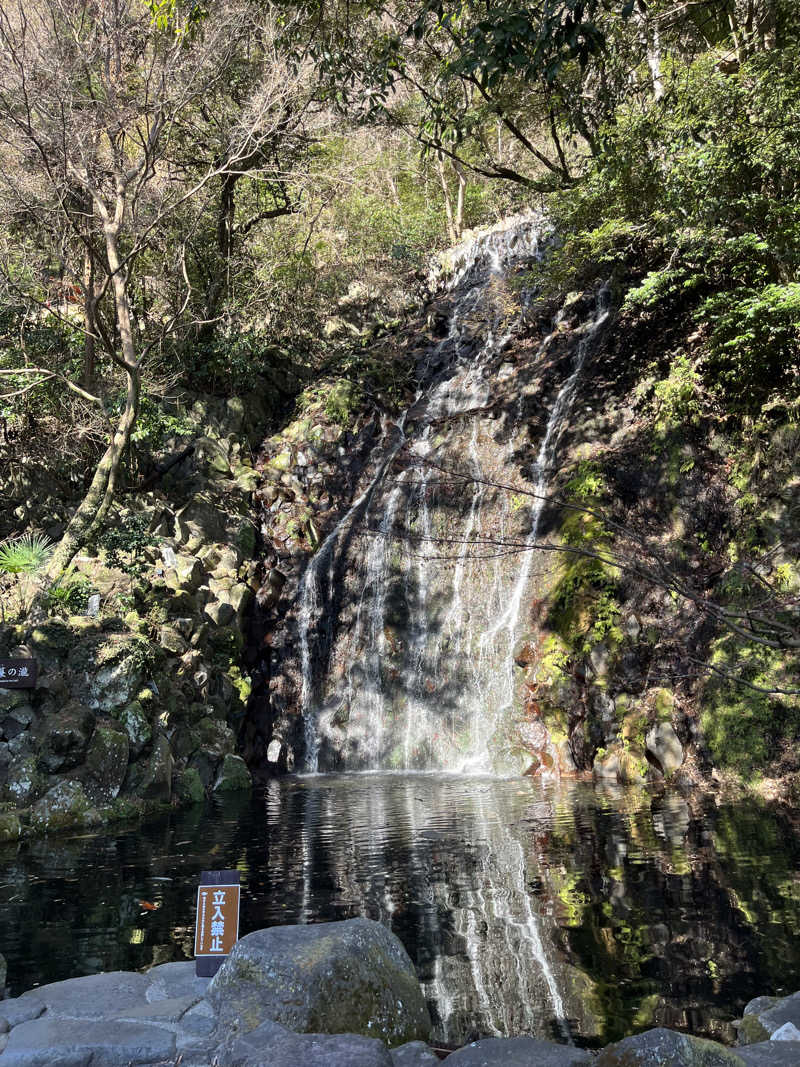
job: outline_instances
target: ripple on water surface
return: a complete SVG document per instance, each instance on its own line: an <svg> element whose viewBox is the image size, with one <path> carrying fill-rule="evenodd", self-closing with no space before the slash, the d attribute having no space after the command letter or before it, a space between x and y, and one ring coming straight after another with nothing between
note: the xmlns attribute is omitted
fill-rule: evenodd
<svg viewBox="0 0 800 1067"><path fill-rule="evenodd" d="M800 982L800 845L796 820L751 802L693 811L680 795L651 796L643 791L600 791L578 783L544 788L528 782L422 774L317 775L273 782L259 798L234 798L175 814L140 828L36 840L0 849L0 951L6 956L12 994L41 983L101 970L138 968L191 954L197 875L204 868L237 867L242 877L241 933L278 923L315 922L364 915L387 924L401 938L418 968L440 1039L457 1045L476 1035L530 1033L595 1045L659 1023L731 1041L731 1022L752 995L793 991Z"/></svg>

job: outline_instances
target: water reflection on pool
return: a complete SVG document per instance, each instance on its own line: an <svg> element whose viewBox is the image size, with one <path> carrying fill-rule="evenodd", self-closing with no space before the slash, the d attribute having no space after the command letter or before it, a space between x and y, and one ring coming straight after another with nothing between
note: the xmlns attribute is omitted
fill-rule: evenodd
<svg viewBox="0 0 800 1067"><path fill-rule="evenodd" d="M191 955L195 890L200 869L237 867L242 875L241 933L277 923L311 922L365 915L387 924L401 938L418 967L440 1039L456 1045L476 1035L529 1033L596 1045L653 1025L665 1025L731 1041L733 1020L748 998L763 993L786 993L800 986L800 843L797 820L749 802L694 811L678 794L654 797L643 791L600 791L574 782L546 788L534 783L420 775L325 775L274 782L263 796L190 809L141 828L38 840L0 849L0 951L7 957L10 991L102 969L133 969Z"/></svg>

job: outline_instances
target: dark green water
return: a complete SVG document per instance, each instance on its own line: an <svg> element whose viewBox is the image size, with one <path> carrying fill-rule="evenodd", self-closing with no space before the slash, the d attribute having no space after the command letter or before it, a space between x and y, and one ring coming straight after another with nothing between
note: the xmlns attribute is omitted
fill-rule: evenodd
<svg viewBox="0 0 800 1067"><path fill-rule="evenodd" d="M800 822L750 803L708 808L694 817L680 796L653 797L645 792L602 792L575 783L549 788L527 783L439 776L352 775L287 780L273 783L264 796L180 812L144 827L39 840L0 849L0 949L7 958L12 994L41 983L107 969L134 969L191 955L197 873L204 868L237 867L242 877L241 933L272 924L319 921L365 915L389 925L405 944L419 970L441 1039L456 1044L480 1034L532 1033L596 1045L658 1023L732 1041L731 1022L751 996L800 989ZM159 905L153 912L141 909L141 899Z"/></svg>

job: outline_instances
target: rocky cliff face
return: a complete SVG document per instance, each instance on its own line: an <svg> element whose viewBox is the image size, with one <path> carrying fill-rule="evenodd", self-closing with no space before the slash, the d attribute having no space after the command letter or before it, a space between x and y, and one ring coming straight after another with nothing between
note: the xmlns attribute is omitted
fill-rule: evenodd
<svg viewBox="0 0 800 1067"><path fill-rule="evenodd" d="M104 542L78 559L76 569L48 599L38 615L0 626L0 657L33 657L40 666L35 690L0 690L0 842L39 832L86 825L197 800L214 791L250 789L250 774L236 747L249 693L249 681L242 662L250 606L259 585L251 497L257 481L250 457L249 437L262 437L269 407L257 397L249 402L193 396L181 418L186 437L172 446L178 449L189 439L192 452L149 492L126 500ZM47 498L40 503L39 520L47 519Z"/></svg>
<svg viewBox="0 0 800 1067"><path fill-rule="evenodd" d="M535 281L548 238L539 221L523 217L472 238L444 260L423 316L372 349L383 378L369 391L335 379L309 398L294 421L264 445L260 498L268 577L257 598L263 656L250 726L250 758L269 769L435 768L549 775L587 773L606 781L700 780L721 771L775 770L759 736L763 726L787 746L798 730L797 697L760 693L733 680L741 659L713 607L735 605L736 556L746 538L763 538L786 589L798 589L796 510L797 463L788 445L798 431L790 413L761 428L755 465L749 463L743 437L704 415L695 395L685 343L672 324L654 337L616 311L622 294L598 287L555 306L538 299ZM750 650L764 678L778 677L789 661ZM743 700L744 723L733 718ZM795 770L789 756L779 771Z"/></svg>

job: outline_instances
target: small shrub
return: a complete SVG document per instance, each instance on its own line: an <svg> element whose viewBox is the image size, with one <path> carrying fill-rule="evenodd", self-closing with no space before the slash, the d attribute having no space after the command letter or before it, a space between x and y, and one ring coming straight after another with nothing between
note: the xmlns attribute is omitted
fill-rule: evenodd
<svg viewBox="0 0 800 1067"><path fill-rule="evenodd" d="M654 391L655 425L658 432L664 434L689 424L697 424L702 413L700 398L700 380L698 374L686 355L678 355L673 361L668 376L655 384Z"/></svg>
<svg viewBox="0 0 800 1067"><path fill-rule="evenodd" d="M154 544L155 539L148 529L150 518L145 514L132 513L126 516L124 522L104 530L98 539L98 546L106 550L108 564L138 577L143 571L143 563L141 557L144 549Z"/></svg>
<svg viewBox="0 0 800 1067"><path fill-rule="evenodd" d="M62 616L78 615L86 613L89 598L92 592L91 581L81 576L65 580L54 585L47 591L47 608L50 613Z"/></svg>
<svg viewBox="0 0 800 1067"><path fill-rule="evenodd" d="M44 567L51 557L54 549L54 544L47 536L38 534L25 534L17 538L8 540L0 544L0 572L10 574L32 574Z"/></svg>

